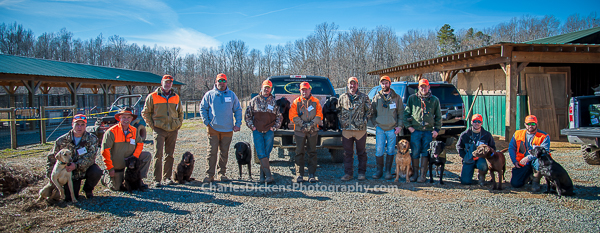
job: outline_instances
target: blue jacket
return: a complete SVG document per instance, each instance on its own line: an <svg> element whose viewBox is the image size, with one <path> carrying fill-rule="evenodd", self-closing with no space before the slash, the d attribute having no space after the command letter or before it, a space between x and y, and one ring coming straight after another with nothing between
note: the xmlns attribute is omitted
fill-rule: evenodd
<svg viewBox="0 0 600 233"><path fill-rule="evenodd" d="M219 91L215 86L212 90L206 92L200 104L202 119L205 125L212 127L215 130L221 132L229 132L233 131L234 123L233 119L235 116L235 126L240 127L242 123L242 109L240 103L236 94L227 88L225 91Z"/></svg>
<svg viewBox="0 0 600 233"><path fill-rule="evenodd" d="M520 161L517 161L517 144L514 134L509 144L509 146L508 150L512 163L515 164ZM530 163L536 159L538 159L534 156L529 156L528 150L533 148L533 145L531 145L531 142L525 142L528 149L526 149L524 155L530 159ZM548 135L543 141L540 146L544 147L547 151L550 151L550 138ZM537 132L544 134L548 134L538 129Z"/></svg>

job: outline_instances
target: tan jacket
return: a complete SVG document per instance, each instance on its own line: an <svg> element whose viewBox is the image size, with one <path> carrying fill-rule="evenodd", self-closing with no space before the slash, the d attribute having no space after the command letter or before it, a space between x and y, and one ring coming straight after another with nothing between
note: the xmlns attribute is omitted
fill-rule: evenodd
<svg viewBox="0 0 600 233"><path fill-rule="evenodd" d="M142 151L143 147L143 141L137 134L137 129L129 124L129 131L127 135L124 134L121 124L115 125L108 129L103 138L101 150L107 170L116 169L125 169L125 158L132 156L132 155L138 158Z"/></svg>
<svg viewBox="0 0 600 233"><path fill-rule="evenodd" d="M379 91L373 98L371 105L371 108L373 112L371 116L371 121L375 126L379 126L382 130L387 131L394 129L396 127L401 127L402 129L403 123L404 108L402 99L399 95L398 96L392 88L389 93L387 99L383 93L383 90Z"/></svg>
<svg viewBox="0 0 600 233"><path fill-rule="evenodd" d="M160 87L155 91L147 96L145 105L142 111L142 116L149 127L152 128L156 127L168 131L173 131L177 130L182 126L183 118L183 109L178 95L177 95L173 89L167 98L162 92L162 88Z"/></svg>
<svg viewBox="0 0 600 233"><path fill-rule="evenodd" d="M318 129L318 125L322 124L323 115L321 106L319 100L313 96L307 99L300 96L294 100L290 108L289 113L290 120L294 123L294 127L295 135L302 137L304 137L307 133L309 136L313 136L317 135Z"/></svg>

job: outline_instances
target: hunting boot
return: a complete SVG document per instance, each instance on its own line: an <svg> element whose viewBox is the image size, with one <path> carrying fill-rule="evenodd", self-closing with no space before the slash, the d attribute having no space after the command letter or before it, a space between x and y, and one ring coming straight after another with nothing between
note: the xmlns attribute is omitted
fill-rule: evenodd
<svg viewBox="0 0 600 233"><path fill-rule="evenodd" d="M259 171L260 171L260 176L259 183L264 183L265 181L265 174L263 168L264 168L262 163L264 162L260 161L261 163Z"/></svg>
<svg viewBox="0 0 600 233"><path fill-rule="evenodd" d="M275 180L274 179L270 170L269 159L267 156L266 158L260 159L261 167L261 171L265 177L265 180L262 182L271 183Z"/></svg>
<svg viewBox="0 0 600 233"><path fill-rule="evenodd" d="M485 177L487 173L486 171L478 171L478 182L479 186L484 186L485 184Z"/></svg>
<svg viewBox="0 0 600 233"><path fill-rule="evenodd" d="M532 192L538 192L540 191L540 187L541 173L538 171L534 171L532 183L532 189L531 187Z"/></svg>
<svg viewBox="0 0 600 233"><path fill-rule="evenodd" d="M419 174L419 159L412 159L412 161L413 175L409 178L410 182L416 182Z"/></svg>
<svg viewBox="0 0 600 233"><path fill-rule="evenodd" d="M385 179L388 180L392 179L393 178L391 170L392 168L393 161L395 156L393 155L386 155L385 168Z"/></svg>
<svg viewBox="0 0 600 233"><path fill-rule="evenodd" d="M417 181L418 183L422 183L426 182L426 175L428 168L428 166L429 158L425 157L421 157L420 170L421 173Z"/></svg>
<svg viewBox="0 0 600 233"><path fill-rule="evenodd" d="M376 155L377 171L372 177L374 179L378 179L382 177L384 164L384 157L382 156L377 157Z"/></svg>

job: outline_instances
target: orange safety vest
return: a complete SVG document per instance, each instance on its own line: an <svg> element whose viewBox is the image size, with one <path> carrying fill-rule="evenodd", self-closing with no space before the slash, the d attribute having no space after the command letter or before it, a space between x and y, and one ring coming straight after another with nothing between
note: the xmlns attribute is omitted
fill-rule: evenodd
<svg viewBox="0 0 600 233"><path fill-rule="evenodd" d="M114 142L112 148L104 148L102 154L107 170L113 169L113 162L111 156L111 150L114 148L116 151L121 152L131 151L133 149L133 156L139 158L143 148L143 142L136 142L135 146L130 143L131 140L136 141L137 137L137 129L131 125L128 126L129 132L126 136L124 133L121 124L117 124L106 130L114 134ZM127 156L125 155L119 155L122 156ZM134 148L130 148L133 146Z"/></svg>
<svg viewBox="0 0 600 233"><path fill-rule="evenodd" d="M516 158L517 162L522 160L525 156L526 151L527 147L525 143L527 143L526 135L527 131L526 129L522 129L524 130L519 130L515 132L514 136L516 143ZM548 135L540 132L538 131L534 136L533 140L532 141L532 146L540 146L541 144L545 139Z"/></svg>
<svg viewBox="0 0 600 233"><path fill-rule="evenodd" d="M156 91L152 93L153 101L154 104L159 104L168 103L166 104L172 103L177 105L179 102L179 95L176 94L168 99L160 95L156 92ZM168 101L171 100L173 101ZM171 91L173 91L172 89ZM178 105L177 107L179 107Z"/></svg>

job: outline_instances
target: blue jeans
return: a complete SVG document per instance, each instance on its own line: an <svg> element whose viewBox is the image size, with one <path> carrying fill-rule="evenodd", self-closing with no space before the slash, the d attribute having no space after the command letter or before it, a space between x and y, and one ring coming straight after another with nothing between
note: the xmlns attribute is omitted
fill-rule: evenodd
<svg viewBox="0 0 600 233"><path fill-rule="evenodd" d="M537 171L539 170L539 164L537 159L535 159L527 164L523 167L519 168L514 167L512 170L512 176L510 182L512 187L517 188L524 186L527 179L529 177L533 174L534 170Z"/></svg>
<svg viewBox="0 0 600 233"><path fill-rule="evenodd" d="M254 143L254 146L256 150L257 156L259 159L268 158L273 148L273 146L274 132L270 130L265 133L262 133L256 130L255 130L253 131L252 131Z"/></svg>
<svg viewBox="0 0 600 233"><path fill-rule="evenodd" d="M429 145L433 139L432 136L432 132L430 131L421 131L415 130L411 135L410 146L411 144L411 158L414 159L418 159L421 157L427 157L428 153Z"/></svg>
<svg viewBox="0 0 600 233"><path fill-rule="evenodd" d="M460 180L461 184L471 184L471 183L473 179L474 170L476 167L479 171L483 171L487 172L488 170L488 165L485 159L481 158L476 161L472 163L468 164L467 163L463 163Z"/></svg>
<svg viewBox="0 0 600 233"><path fill-rule="evenodd" d="M380 157L384 155L385 152L389 155L395 155L396 153L396 147L395 149L396 141L396 134L394 133L395 129L385 131L378 126L376 128L376 157Z"/></svg>

